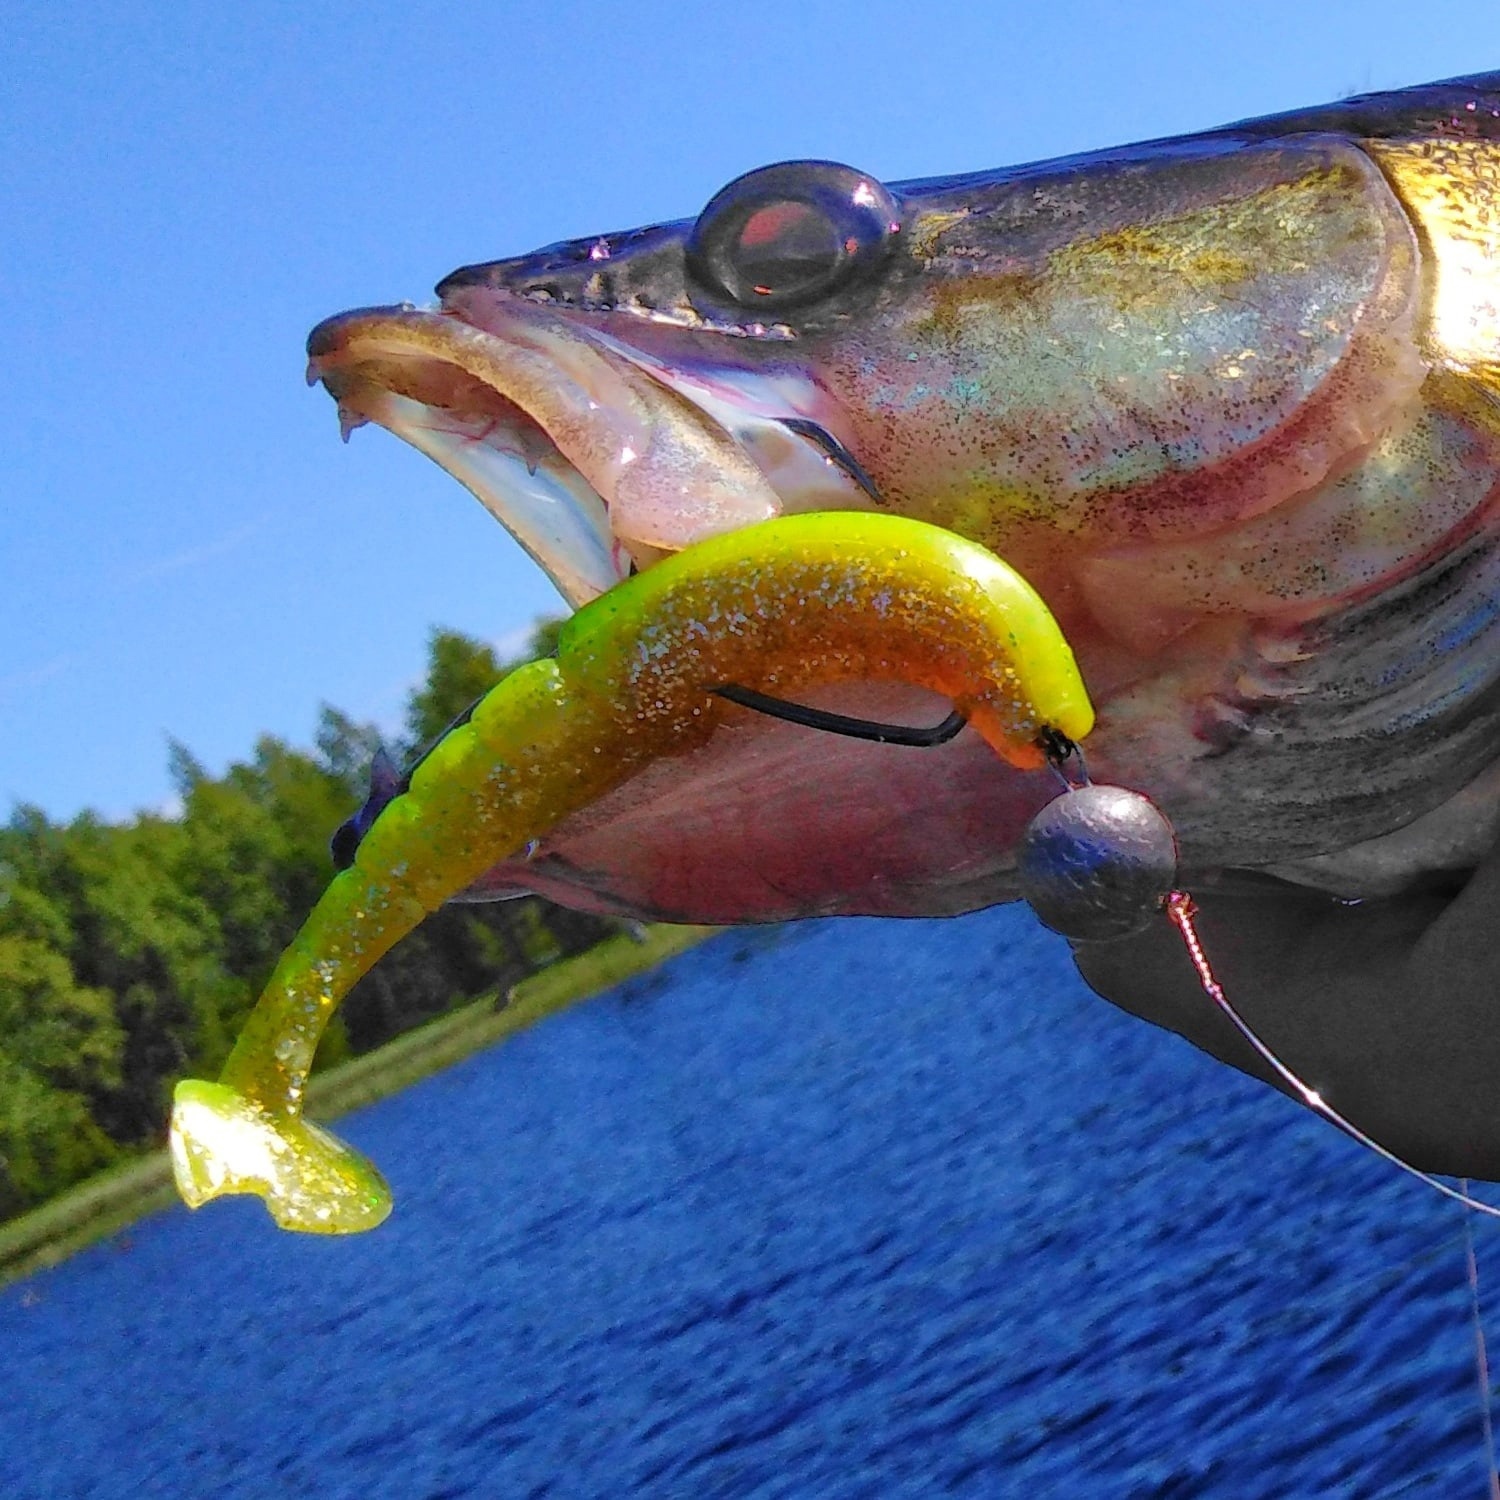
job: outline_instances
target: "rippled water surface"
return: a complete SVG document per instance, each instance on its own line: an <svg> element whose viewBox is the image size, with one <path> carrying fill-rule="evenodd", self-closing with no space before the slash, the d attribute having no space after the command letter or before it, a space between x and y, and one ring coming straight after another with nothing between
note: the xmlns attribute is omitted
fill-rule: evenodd
<svg viewBox="0 0 1500 1500"><path fill-rule="evenodd" d="M398 1212L378 1234L337 1242L281 1236L248 1200L156 1217L119 1240L0 1295L0 1495L7 1497L544 1496L879 1497L928 1495L1142 1497L1482 1496L1486 1494L1458 1210L1398 1177L1292 1106L1091 998L1025 912L1006 908L955 922L843 922L727 936L342 1125L392 1178ZM1500 1251L1480 1224L1481 1265L1500 1308Z"/></svg>

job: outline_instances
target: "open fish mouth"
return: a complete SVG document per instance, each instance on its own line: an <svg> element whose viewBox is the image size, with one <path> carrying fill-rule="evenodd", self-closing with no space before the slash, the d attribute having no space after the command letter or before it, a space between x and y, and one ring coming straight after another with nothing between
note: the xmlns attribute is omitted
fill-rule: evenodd
<svg viewBox="0 0 1500 1500"><path fill-rule="evenodd" d="M308 383L322 382L338 404L343 432L374 421L437 461L501 521L575 609L636 571L692 543L790 511L868 508L874 503L873 485L825 421L826 402L804 378L733 367L695 368L626 345L601 328L568 320L520 296L491 299L482 328L452 312L400 306L359 309L327 319L308 336Z"/></svg>

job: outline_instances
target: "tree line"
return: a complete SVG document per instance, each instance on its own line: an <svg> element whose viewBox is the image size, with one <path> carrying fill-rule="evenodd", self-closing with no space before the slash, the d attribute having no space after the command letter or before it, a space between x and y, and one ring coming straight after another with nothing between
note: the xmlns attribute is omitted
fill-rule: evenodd
<svg viewBox="0 0 1500 1500"><path fill-rule="evenodd" d="M329 835L365 798L370 761L381 739L375 728L325 706L312 751L262 736L249 758L214 778L181 745L171 748L171 769L182 810L173 816L145 812L128 823L107 823L89 813L59 824L31 805L18 805L0 834L0 1220L21 1213L112 1162L163 1142L174 1083L184 1075L215 1077L275 962L332 876ZM341 1006L319 1052L318 1067L370 1050L413 1026L599 941L619 924L531 898L441 909L366 976ZM439 629L430 638L426 679L409 695L402 742L390 748L398 760L413 756L509 668L486 643ZM555 646L555 623L538 627L530 655L544 655Z"/></svg>

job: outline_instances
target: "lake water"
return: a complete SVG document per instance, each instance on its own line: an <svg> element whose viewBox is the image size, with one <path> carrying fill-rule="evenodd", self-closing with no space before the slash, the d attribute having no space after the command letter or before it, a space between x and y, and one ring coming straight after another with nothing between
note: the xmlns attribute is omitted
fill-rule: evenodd
<svg viewBox="0 0 1500 1500"><path fill-rule="evenodd" d="M0 1295L0 1496L22 1497L622 1497L1228 1497L1485 1496L1460 1211L1392 1172L1292 1105L1093 999L1072 975L1062 945L1014 908L952 922L824 922L724 937L341 1125L389 1174L397 1213L378 1233L347 1241L281 1236L249 1199L167 1214ZM1478 1223L1481 1267L1500 1309L1500 1240Z"/></svg>

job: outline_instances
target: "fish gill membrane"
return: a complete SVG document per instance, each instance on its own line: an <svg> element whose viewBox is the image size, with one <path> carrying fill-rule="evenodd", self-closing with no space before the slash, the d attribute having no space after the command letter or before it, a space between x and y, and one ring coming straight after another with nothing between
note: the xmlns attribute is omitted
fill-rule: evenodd
<svg viewBox="0 0 1500 1500"><path fill-rule="evenodd" d="M616 585L573 616L563 629L556 657L528 663L504 677L414 770L409 787L379 812L348 868L336 876L277 965L217 1083L188 1078L176 1088L169 1143L178 1190L191 1207L228 1194L257 1193L284 1229L337 1235L374 1228L391 1210L391 1194L375 1166L302 1116L305 1089L317 1044L339 1002L376 961L432 911L495 865L661 757L691 749L711 736L726 709L712 690L726 684L778 694L850 679L909 683L945 695L1002 759L1021 770L1042 768L1049 739L1081 740L1094 716L1067 641L1040 597L1014 569L978 544L923 522L879 514L832 512L777 518L705 540Z"/></svg>

